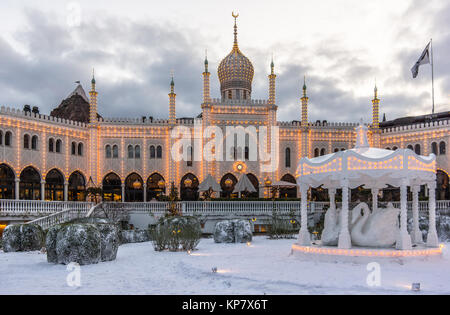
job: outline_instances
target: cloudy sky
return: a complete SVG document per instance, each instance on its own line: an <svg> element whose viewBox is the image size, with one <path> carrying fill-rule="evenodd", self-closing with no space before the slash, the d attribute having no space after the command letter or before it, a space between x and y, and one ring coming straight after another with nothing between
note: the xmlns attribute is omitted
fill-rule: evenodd
<svg viewBox="0 0 450 315"><path fill-rule="evenodd" d="M0 104L21 108L25 103L40 107L42 113L48 113L62 101L75 87L74 81L80 80L87 91L94 66L99 94L99 112L105 117L138 117L144 115L164 118L168 116L168 99L170 72L174 70L178 117L191 117L199 114L202 95L202 78L204 54L207 48L211 79L211 95L219 98L219 85L216 70L220 60L231 51L233 36L233 24L232 11L239 12L238 25L238 39L241 50L253 63L255 70L252 98L266 100L268 93L268 75L271 56L274 55L277 84L278 119L284 121L300 118L300 90L306 73L310 106L310 120L347 121L370 120L373 89L376 80L381 98L381 112L391 119L406 115L417 115L431 112L431 66L421 66L418 78L412 79L410 70L431 38L433 42L435 65L435 99L437 112L450 110L450 6L449 0L376 0L370 1L350 0L292 1L240 0L218 1L212 0L128 1L1 0L0 5Z"/></svg>

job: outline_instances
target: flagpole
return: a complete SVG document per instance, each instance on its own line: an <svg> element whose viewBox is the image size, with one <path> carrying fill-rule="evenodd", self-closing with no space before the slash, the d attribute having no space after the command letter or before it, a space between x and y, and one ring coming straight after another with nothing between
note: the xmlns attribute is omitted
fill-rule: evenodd
<svg viewBox="0 0 450 315"><path fill-rule="evenodd" d="M432 72L431 70L432 78L432 114L434 114L435 103L434 100L434 67L433 52L433 48L432 39L430 40L431 46L431 64Z"/></svg>

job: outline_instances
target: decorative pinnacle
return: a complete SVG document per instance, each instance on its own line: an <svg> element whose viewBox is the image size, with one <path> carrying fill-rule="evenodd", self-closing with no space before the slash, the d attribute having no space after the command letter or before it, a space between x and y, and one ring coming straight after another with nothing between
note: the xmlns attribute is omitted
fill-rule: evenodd
<svg viewBox="0 0 450 315"><path fill-rule="evenodd" d="M232 13L232 15L235 21L234 26L234 42L233 49L238 50L237 33L237 21L236 21L238 16L240 15L238 14L234 14L234 10Z"/></svg>
<svg viewBox="0 0 450 315"><path fill-rule="evenodd" d="M271 67L271 74L274 74L274 64L273 59L273 55L272 53Z"/></svg>
<svg viewBox="0 0 450 315"><path fill-rule="evenodd" d="M93 67L92 73L92 77L91 84L95 84L96 83L95 78L94 72L94 68Z"/></svg>
<svg viewBox="0 0 450 315"><path fill-rule="evenodd" d="M171 80L170 84L171 88L171 93L174 93L174 72L172 69L171 74Z"/></svg>
<svg viewBox="0 0 450 315"><path fill-rule="evenodd" d="M304 75L304 79L303 92L303 97L306 97L306 89L307 91L306 82L306 75Z"/></svg>
<svg viewBox="0 0 450 315"><path fill-rule="evenodd" d="M378 99L378 91L376 83L375 82L374 93L374 99Z"/></svg>
<svg viewBox="0 0 450 315"><path fill-rule="evenodd" d="M207 53L207 49L205 49L205 62L204 60L205 68L205 73L208 73L208 66Z"/></svg>

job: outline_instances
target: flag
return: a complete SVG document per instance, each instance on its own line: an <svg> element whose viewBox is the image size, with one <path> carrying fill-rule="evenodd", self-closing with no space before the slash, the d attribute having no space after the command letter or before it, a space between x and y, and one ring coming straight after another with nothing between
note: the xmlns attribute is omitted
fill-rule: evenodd
<svg viewBox="0 0 450 315"><path fill-rule="evenodd" d="M428 44L426 47L418 60L412 68L411 71L414 79L415 78L416 78L418 74L419 67L420 65L430 63L430 53L429 49L430 43L428 43Z"/></svg>

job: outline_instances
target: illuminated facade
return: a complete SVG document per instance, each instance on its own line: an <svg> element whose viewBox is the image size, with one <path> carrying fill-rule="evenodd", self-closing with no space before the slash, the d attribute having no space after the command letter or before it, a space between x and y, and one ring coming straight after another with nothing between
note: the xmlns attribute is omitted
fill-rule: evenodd
<svg viewBox="0 0 450 315"><path fill-rule="evenodd" d="M177 186L183 199L194 199L198 197L196 187L210 173L222 187L224 197L229 197L241 173L246 173L258 191L253 197L265 197L269 191L264 187L268 180L295 182L294 173L302 156L314 157L354 147L356 123L308 122L308 100L306 81L300 91L298 120L283 122L277 120L276 89L276 76L273 60L270 66L268 100L255 100L251 98L254 69L252 63L239 49L237 38L237 28L235 19L234 30L234 43L231 51L221 62L218 68L220 84L220 98L212 99L210 91L210 73L206 59L203 75L203 100L201 105L202 113L198 118L177 119L175 85L172 77L168 105L169 119L108 119L99 117L97 111L97 97L101 98L96 89L96 82L93 78L89 98L89 122L78 122L32 112L0 107L0 198L47 200L84 200L86 187L91 186L103 187L104 200L142 201L153 199L170 188L172 182ZM438 199L449 199L448 190L450 118L449 112L422 117L418 120L379 122L379 100L376 88L372 106L373 119L369 127L369 144L374 147L394 149L408 147L422 155L435 153L438 172ZM278 148L278 168L272 172L264 172L259 161L249 161L248 156L249 138L243 148L235 147L231 161L197 161L193 157L214 135L210 134L208 139L201 136L208 126L218 126L225 131L226 126L254 126L258 131L263 125L269 129L266 144L269 149ZM173 162L170 149L175 140L170 138L170 131L177 126L191 127L194 143L187 153L188 161ZM292 188L280 191L281 196L297 197L297 190ZM271 133L274 125L279 127L279 142L272 142Z"/></svg>

